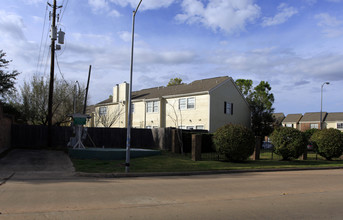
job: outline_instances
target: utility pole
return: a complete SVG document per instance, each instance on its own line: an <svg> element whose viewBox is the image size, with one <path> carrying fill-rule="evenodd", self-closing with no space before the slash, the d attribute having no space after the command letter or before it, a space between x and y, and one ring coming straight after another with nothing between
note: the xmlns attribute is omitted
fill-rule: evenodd
<svg viewBox="0 0 343 220"><path fill-rule="evenodd" d="M125 172L127 173L129 172L130 162L130 156L131 140L131 136L132 116L132 105L131 101L132 97L132 85L133 67L133 63L134 43L134 39L135 21L135 17L140 5L142 1L143 0L140 0L140 1L135 11L133 11L132 22L132 37L131 54L130 73L129 95L128 100L128 108L127 127L127 132L126 149L126 153Z"/></svg>
<svg viewBox="0 0 343 220"><path fill-rule="evenodd" d="M53 0L53 6L49 3L47 4L53 8L52 22L51 29L51 57L50 76L49 91L48 110L48 147L52 147L52 112L53 100L54 80L54 69L55 49L55 42L57 38L56 16L56 8L57 10L56 0ZM62 7L63 6L59 6L58 8Z"/></svg>
<svg viewBox="0 0 343 220"><path fill-rule="evenodd" d="M84 105L83 114L84 114L86 113L87 101L88 94L89 84L91 72L91 66L92 68L91 64L89 67L89 71L87 83L86 92L85 96Z"/></svg>

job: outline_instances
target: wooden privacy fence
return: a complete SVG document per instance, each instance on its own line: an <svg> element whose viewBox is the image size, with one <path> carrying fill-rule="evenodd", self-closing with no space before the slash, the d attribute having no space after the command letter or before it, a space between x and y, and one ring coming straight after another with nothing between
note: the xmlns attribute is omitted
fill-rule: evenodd
<svg viewBox="0 0 343 220"><path fill-rule="evenodd" d="M35 125L13 124L11 130L11 146L15 148L46 148L47 142L48 127L41 125ZM87 147L122 148L126 148L126 128L95 128L87 128L87 135L84 144ZM146 129L138 129L132 128L131 138L131 147L149 149L160 149L169 150L171 145L170 142L170 128ZM74 132L72 127L66 127L52 126L52 145L59 148L66 149L70 138L75 136Z"/></svg>

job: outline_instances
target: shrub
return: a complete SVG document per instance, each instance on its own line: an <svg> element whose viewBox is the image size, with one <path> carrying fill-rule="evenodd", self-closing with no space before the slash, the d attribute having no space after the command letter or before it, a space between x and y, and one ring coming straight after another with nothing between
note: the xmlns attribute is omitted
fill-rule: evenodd
<svg viewBox="0 0 343 220"><path fill-rule="evenodd" d="M294 128L286 127L281 127L281 128L274 130L274 131L271 136L271 139L275 148L274 149L275 153L281 156L282 156L283 160L289 160L294 158L295 159L302 155L306 150L307 145L307 141L305 135L300 131Z"/></svg>
<svg viewBox="0 0 343 220"><path fill-rule="evenodd" d="M304 132L305 136L308 141L309 143L310 141L310 140L313 134L317 132L318 131L320 131L318 129L314 128L307 130Z"/></svg>
<svg viewBox="0 0 343 220"><path fill-rule="evenodd" d="M330 160L333 158L337 158L341 156L343 152L343 136L342 132L336 129L330 128L331 129L327 129L321 130L313 134L311 138L312 143L314 144L314 148L317 152L320 155L328 160Z"/></svg>
<svg viewBox="0 0 343 220"><path fill-rule="evenodd" d="M253 132L249 129L241 125L228 124L220 128L214 133L213 140L216 150L220 154L224 154L227 160L235 162L247 160L246 159L254 153L255 140Z"/></svg>

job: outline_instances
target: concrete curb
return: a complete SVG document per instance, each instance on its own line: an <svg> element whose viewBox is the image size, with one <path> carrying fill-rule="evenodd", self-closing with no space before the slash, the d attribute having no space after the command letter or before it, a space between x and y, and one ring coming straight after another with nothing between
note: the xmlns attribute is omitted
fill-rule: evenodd
<svg viewBox="0 0 343 220"><path fill-rule="evenodd" d="M143 177L152 177L175 176L182 176L205 175L228 174L242 173L259 172L270 172L291 171L295 171L318 170L324 170L343 169L343 165L338 167L321 167L299 168L278 168L272 169L274 168L266 169L255 169L233 170L224 170L206 171L202 171L180 172L164 172L142 173L89 173L77 172L76 171L75 176L79 177L83 177L106 178L120 178Z"/></svg>

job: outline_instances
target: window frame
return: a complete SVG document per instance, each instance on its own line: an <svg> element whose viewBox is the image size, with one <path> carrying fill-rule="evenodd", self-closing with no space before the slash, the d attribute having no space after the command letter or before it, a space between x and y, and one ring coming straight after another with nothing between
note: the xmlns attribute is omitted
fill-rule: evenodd
<svg viewBox="0 0 343 220"><path fill-rule="evenodd" d="M337 122L336 127L337 125L337 129L343 129L343 122Z"/></svg>
<svg viewBox="0 0 343 220"><path fill-rule="evenodd" d="M159 101L147 101L146 110L147 113L158 113L159 111Z"/></svg>
<svg viewBox="0 0 343 220"><path fill-rule="evenodd" d="M319 127L318 123L310 123L310 129L314 129L312 128L318 129Z"/></svg>
<svg viewBox="0 0 343 220"><path fill-rule="evenodd" d="M107 106L100 106L99 109L99 116L102 116L107 114Z"/></svg>
<svg viewBox="0 0 343 220"><path fill-rule="evenodd" d="M233 115L233 104L232 102L228 102L224 101L224 114L231 115Z"/></svg>
<svg viewBox="0 0 343 220"><path fill-rule="evenodd" d="M188 97L186 98L179 98L178 103L178 109L181 110L195 109L196 103L196 101L195 97ZM191 100L193 101L190 101Z"/></svg>

